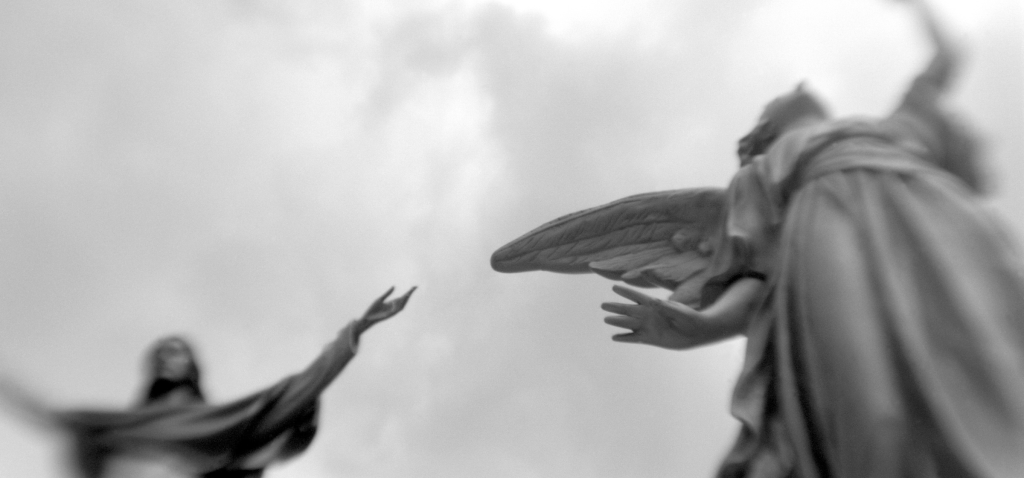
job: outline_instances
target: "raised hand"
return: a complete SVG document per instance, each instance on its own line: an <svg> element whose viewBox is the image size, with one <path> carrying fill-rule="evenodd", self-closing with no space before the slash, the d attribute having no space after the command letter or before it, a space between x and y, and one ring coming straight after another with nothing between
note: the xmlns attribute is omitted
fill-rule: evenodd
<svg viewBox="0 0 1024 478"><path fill-rule="evenodd" d="M394 287L389 288L385 293L374 301L359 320L357 334L360 334L370 327L395 315L402 311L410 297L417 287L414 286L407 292L398 298L388 301L388 296L394 291Z"/></svg>
<svg viewBox="0 0 1024 478"><path fill-rule="evenodd" d="M934 9L926 0L891 0L900 3L905 3L915 11L935 49L935 54L923 75L933 81L941 88L946 88L959 67L961 53L959 48L953 40Z"/></svg>
<svg viewBox="0 0 1024 478"><path fill-rule="evenodd" d="M636 303L634 304L608 302L601 304L602 309L619 315L605 317L605 322L611 325L627 329L631 332L617 334L612 337L614 341L632 343L642 343L670 349L686 349L707 343L718 338L704 313L677 302L655 298L633 289L615 284L613 291L619 295Z"/></svg>

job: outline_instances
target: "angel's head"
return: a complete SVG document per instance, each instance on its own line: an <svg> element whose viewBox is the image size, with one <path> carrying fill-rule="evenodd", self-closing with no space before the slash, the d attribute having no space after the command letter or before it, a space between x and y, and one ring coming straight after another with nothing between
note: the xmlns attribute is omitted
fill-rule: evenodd
<svg viewBox="0 0 1024 478"><path fill-rule="evenodd" d="M748 164L756 155L764 154L777 138L790 129L811 122L828 120L829 115L825 108L815 95L806 90L802 81L794 90L774 99L766 106L754 128L738 142L738 154L742 165Z"/></svg>
<svg viewBox="0 0 1024 478"><path fill-rule="evenodd" d="M151 383L144 402L151 403L158 400L172 392L183 392L199 402L204 398L199 384L200 374L192 346L183 338L176 335L159 339L152 347L149 353L148 360L149 373Z"/></svg>

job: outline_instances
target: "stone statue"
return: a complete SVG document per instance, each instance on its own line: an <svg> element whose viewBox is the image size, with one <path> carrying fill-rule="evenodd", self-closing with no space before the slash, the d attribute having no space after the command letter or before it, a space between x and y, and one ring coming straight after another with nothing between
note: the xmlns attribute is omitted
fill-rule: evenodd
<svg viewBox="0 0 1024 478"><path fill-rule="evenodd" d="M47 406L10 380L0 380L0 396L35 421L72 435L74 446L73 467L85 478L168 476L220 478L258 478L269 464L293 457L307 449L317 432L318 396L340 373L357 351L359 336L372 326L402 312L415 287L396 299L387 300L393 288L374 301L362 317L351 321L311 364L301 372L283 379L273 386L228 403L214 405L206 403L200 384L200 371L189 344L179 337L168 337L157 342L149 357L151 380L138 407L127 411L107 411L89 410L63 411Z"/></svg>
<svg viewBox="0 0 1024 478"><path fill-rule="evenodd" d="M1002 228L980 203L981 176L970 133L940 105L958 67L957 53L924 0L904 0L920 18L936 51L930 63L914 80L898 107L888 117L833 119L815 95L802 85L768 104L752 131L739 142L740 167L727 189L691 189L634 196L553 220L494 252L491 267L500 272L543 270L567 273L593 272L640 287L660 286L674 291L666 301L617 284L612 289L629 302L603 304L608 324L629 330L613 339L681 350L736 336L747 337L745 363L734 392L732 411L743 427L717 474L721 478L930 477L1006 478L1024 476L1024 267Z"/></svg>

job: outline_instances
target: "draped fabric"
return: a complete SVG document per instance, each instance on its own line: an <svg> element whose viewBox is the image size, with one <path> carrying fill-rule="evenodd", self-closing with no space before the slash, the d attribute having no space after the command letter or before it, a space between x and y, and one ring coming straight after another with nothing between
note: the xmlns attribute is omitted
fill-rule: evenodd
<svg viewBox="0 0 1024 478"><path fill-rule="evenodd" d="M316 430L318 396L342 370L357 351L354 322L349 324L307 369L261 391L225 404L213 405L199 403L181 406L154 405L128 411L72 411L61 414L60 420L74 435L79 472L86 478L103 478L106 465L117 456L152 457L175 462L187 473L194 476L222 477L233 476L260 476L261 469L273 461L287 458L303 451L311 442Z"/></svg>
<svg viewBox="0 0 1024 478"><path fill-rule="evenodd" d="M977 200L980 178L965 131L923 100L928 84L916 84L898 110L887 119L833 121L789 131L763 155L739 171L730 186L721 251L713 263L716 275L705 287L705 303L713 300L731 279L754 272L766 275L768 292L749 326L746 361L733 396L732 413L742 422L741 432L718 472L720 478L937 477L1007 478L1024 476L1024 282L1021 261L1001 227Z"/></svg>

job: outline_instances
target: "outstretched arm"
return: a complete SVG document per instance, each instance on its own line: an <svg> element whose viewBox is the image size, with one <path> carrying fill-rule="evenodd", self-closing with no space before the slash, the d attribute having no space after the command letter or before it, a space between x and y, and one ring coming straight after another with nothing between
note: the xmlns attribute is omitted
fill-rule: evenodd
<svg viewBox="0 0 1024 478"><path fill-rule="evenodd" d="M393 286L381 296L375 300L361 317L350 322L339 334L338 338L326 347L324 351L306 370L291 378L307 386L297 387L293 393L299 395L305 394L315 398L344 367L357 350L359 337L372 326L396 315L403 310L416 287L414 287L398 298L388 301L387 297L395 290Z"/></svg>
<svg viewBox="0 0 1024 478"><path fill-rule="evenodd" d="M400 297L391 301L386 300L389 295L395 290L393 286L380 297L374 301L361 318L356 321L354 332L356 339L364 332L372 326L389 318L401 312L416 288L415 286Z"/></svg>
<svg viewBox="0 0 1024 478"><path fill-rule="evenodd" d="M949 37L948 32L944 29L930 5L924 0L893 0L897 2L909 4L914 10L926 33L935 51L930 62L924 71L918 75L916 83L926 83L935 90L935 93L943 92L947 90L959 67L959 54L956 47Z"/></svg>
<svg viewBox="0 0 1024 478"><path fill-rule="evenodd" d="M31 393L19 384L5 376L0 376L0 404L5 406L29 421L50 428L59 427L60 421L57 414L44 403L38 396Z"/></svg>
<svg viewBox="0 0 1024 478"><path fill-rule="evenodd" d="M336 340L327 346L318 358L302 372L286 379L273 388L281 391L273 407L261 419L252 434L258 441L263 438L272 437L291 426L293 421L304 412L343 369L356 352L359 336L370 327L391 317L402 311L416 287L397 298L389 301L385 299L394 291L393 287L374 301L361 318L353 320L340 332Z"/></svg>
<svg viewBox="0 0 1024 478"><path fill-rule="evenodd" d="M971 189L979 193L985 192L987 183L983 159L977 154L976 141L970 129L942 106L942 98L950 88L960 63L958 49L940 23L933 9L923 0L894 0L907 4L914 9L935 49L934 56L924 71L916 77L897 108L887 120L894 133L910 141L906 144L917 144L924 147L918 153L959 178Z"/></svg>
<svg viewBox="0 0 1024 478"><path fill-rule="evenodd" d="M623 286L613 286L613 291L637 304L603 303L601 309L621 315L606 317L605 322L612 325L629 329L630 332L614 335L613 340L621 342L642 343L670 349L686 349L708 344L742 334L746 330L752 310L761 296L764 281L754 278L742 278L731 285L714 304L702 310L696 310L678 302L655 298Z"/></svg>
<svg viewBox="0 0 1024 478"><path fill-rule="evenodd" d="M922 76L926 76L934 81L937 86L944 90L947 89L959 66L959 55L954 44L949 38L948 34L939 22L932 8L923 0L905 0L910 2L918 15L935 49L934 56Z"/></svg>

